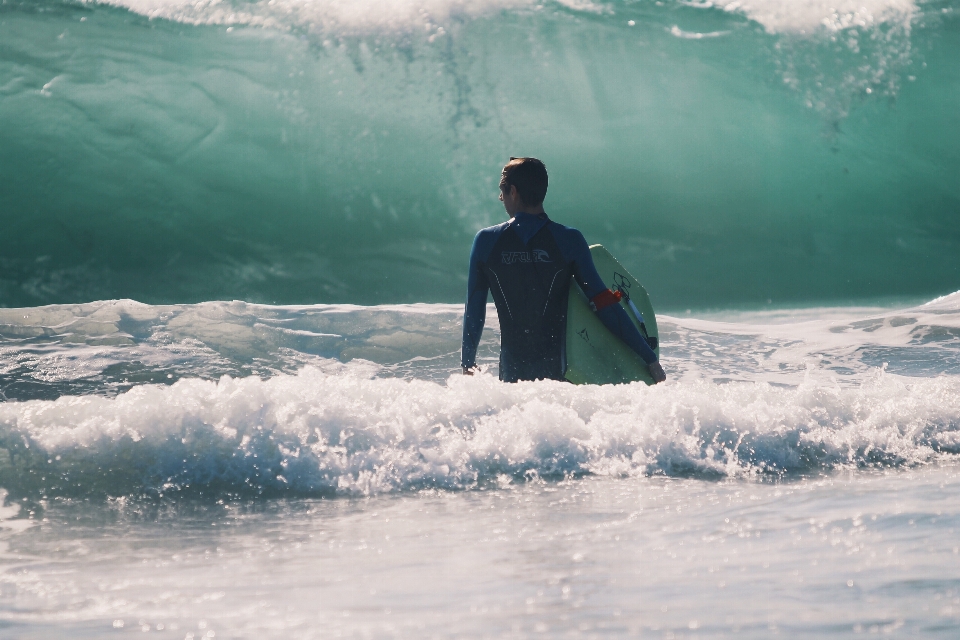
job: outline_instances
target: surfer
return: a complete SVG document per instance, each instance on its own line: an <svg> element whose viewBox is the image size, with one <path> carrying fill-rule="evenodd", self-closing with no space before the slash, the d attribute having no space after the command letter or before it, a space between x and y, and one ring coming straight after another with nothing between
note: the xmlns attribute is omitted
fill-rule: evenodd
<svg viewBox="0 0 960 640"><path fill-rule="evenodd" d="M482 230L475 237L469 261L468 293L464 316L461 363L464 374L472 375L476 369L475 357L485 320L488 292L492 293L499 317L501 328L500 378L505 381L548 379L564 380L565 323L571 275L576 279L603 324L641 356L656 383L665 380L666 376L654 352L618 303L620 297L605 286L595 267L586 241L578 230L554 222L548 218L542 204L549 186L545 165L537 158L511 158L501 173L499 198L511 220Z"/></svg>

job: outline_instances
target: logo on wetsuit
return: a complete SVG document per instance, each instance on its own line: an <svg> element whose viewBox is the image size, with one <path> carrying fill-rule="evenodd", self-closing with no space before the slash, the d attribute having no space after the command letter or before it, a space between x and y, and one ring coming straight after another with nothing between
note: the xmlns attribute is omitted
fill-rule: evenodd
<svg viewBox="0 0 960 640"><path fill-rule="evenodd" d="M502 263L509 265L517 263L532 263L536 262L547 263L552 262L546 250L536 249L531 252L522 251L502 252Z"/></svg>

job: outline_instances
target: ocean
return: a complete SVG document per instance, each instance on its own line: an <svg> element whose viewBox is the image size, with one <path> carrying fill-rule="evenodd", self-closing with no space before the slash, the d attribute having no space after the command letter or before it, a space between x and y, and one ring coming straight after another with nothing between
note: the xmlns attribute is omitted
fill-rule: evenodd
<svg viewBox="0 0 960 640"><path fill-rule="evenodd" d="M484 638L959 637L960 614L960 1L951 0L745 0L730 3L636 0L0 0L0 638ZM583 386L547 381L502 384L497 379L499 324L492 304L478 356L480 376L460 375L459 356L467 257L476 230L504 219L496 184L507 157L540 156L550 170L549 215L608 247L645 285L657 311L666 384Z"/></svg>

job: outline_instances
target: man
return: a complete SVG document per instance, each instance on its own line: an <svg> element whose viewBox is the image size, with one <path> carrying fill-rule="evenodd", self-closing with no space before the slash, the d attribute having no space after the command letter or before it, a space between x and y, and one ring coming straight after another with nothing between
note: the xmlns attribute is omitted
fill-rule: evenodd
<svg viewBox="0 0 960 640"><path fill-rule="evenodd" d="M571 274L590 300L603 324L637 352L646 363L654 380L659 383L667 378L655 354L618 303L619 298L605 286L594 265L585 239L578 230L555 223L548 218L542 206L549 180L544 164L536 158L512 158L503 169L500 184L500 197L510 221L481 230L476 236L470 256L467 299L463 324L462 363L463 373L471 376L476 368L475 357L484 324L488 291L493 295L501 326L500 380L507 381L550 379L562 380L565 372L565 338L567 306Z"/></svg>

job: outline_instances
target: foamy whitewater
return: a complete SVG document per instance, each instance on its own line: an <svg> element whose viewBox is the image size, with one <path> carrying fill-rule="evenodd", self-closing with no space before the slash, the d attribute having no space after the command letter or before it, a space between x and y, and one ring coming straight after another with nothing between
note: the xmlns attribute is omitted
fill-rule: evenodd
<svg viewBox="0 0 960 640"><path fill-rule="evenodd" d="M956 0L0 0L0 638L577 638L960 637L960 190L960 35ZM551 171L547 211L609 249L645 284L657 309L666 383L584 387L549 381L502 384L497 379L499 325L492 305L480 349L481 375L462 376L459 355L466 260L476 230L502 220L496 178L509 155L538 155Z"/></svg>
<svg viewBox="0 0 960 640"><path fill-rule="evenodd" d="M503 384L496 379L497 327L493 306L481 346L482 375L466 378L458 369L461 306L445 305L270 307L239 302L155 307L127 300L0 311L2 377L0 485L9 493L2 523L6 570L0 577L0 607L6 637L101 637L148 632L180 637L526 637L661 636L839 635L874 632L951 637L960 625L957 545L960 432L960 293L910 308L825 308L660 317L666 385L577 386L552 381Z"/></svg>
<svg viewBox="0 0 960 640"><path fill-rule="evenodd" d="M0 426L10 461L0 472L2 487L34 498L200 494L218 497L261 495L331 496L372 495L429 488L461 490L539 478L555 480L580 476L776 479L842 469L906 467L939 461L960 453L960 297L956 294L909 310L800 310L795 315L749 314L729 322L665 316L660 322L671 384L649 388L642 384L579 387L553 381L504 385L496 378L497 327L494 307L481 349L484 374L465 378L458 370L461 307L455 305L266 307L237 302L161 307L123 301L0 311L4 364Z"/></svg>

